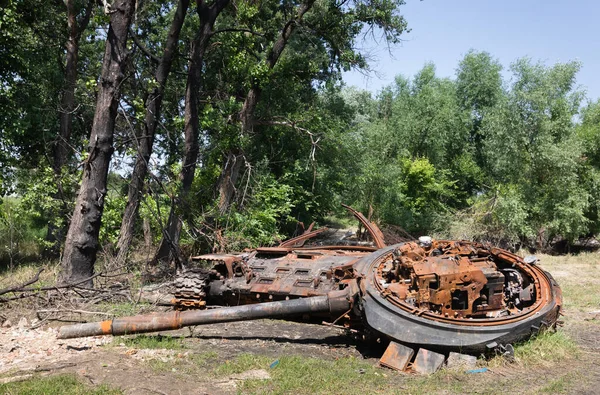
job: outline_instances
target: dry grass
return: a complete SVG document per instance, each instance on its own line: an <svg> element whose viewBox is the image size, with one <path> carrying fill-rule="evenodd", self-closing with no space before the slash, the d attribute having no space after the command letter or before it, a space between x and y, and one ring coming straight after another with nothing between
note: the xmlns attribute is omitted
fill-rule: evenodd
<svg viewBox="0 0 600 395"><path fill-rule="evenodd" d="M575 255L552 256L548 255L539 255L541 267L552 274L563 290L564 304L567 314L571 312L587 312L600 310L600 254L588 252Z"/></svg>
<svg viewBox="0 0 600 395"><path fill-rule="evenodd" d="M47 377L35 377L24 381L5 384L0 385L0 394L18 394L29 395L33 394L56 395L70 394L77 395L112 395L121 394L121 391L105 385L95 386L91 386L83 383L80 379L73 375L59 375Z"/></svg>
<svg viewBox="0 0 600 395"><path fill-rule="evenodd" d="M44 269L40 275L39 281L32 285L31 287L47 286L55 283L60 268L57 261L47 261L40 264L30 264L18 266L11 271L6 271L0 274L0 289L1 289L21 284L33 278L40 269Z"/></svg>

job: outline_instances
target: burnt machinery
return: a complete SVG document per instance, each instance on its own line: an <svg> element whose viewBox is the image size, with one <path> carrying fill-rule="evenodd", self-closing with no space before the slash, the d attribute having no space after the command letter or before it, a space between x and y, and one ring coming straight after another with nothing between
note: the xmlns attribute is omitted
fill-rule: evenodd
<svg viewBox="0 0 600 395"><path fill-rule="evenodd" d="M348 207L371 237L371 245L354 240L344 245L304 245L324 230L312 231L274 247L259 248L239 254L219 254L203 255L192 258L192 264L174 280L176 312L121 318L108 321L60 327L59 337L64 338L110 334L119 335L167 330L202 324L271 318L325 322L346 328L354 334L364 338L382 338L392 341L381 362L387 366L403 369L413 356L413 349L423 349L425 357L453 352L478 354L497 349L524 339L542 330L556 325L562 303L561 290L552 277L538 266L535 259L524 259L508 251L473 242L440 240L423 237L415 241L386 246L381 231L360 213ZM211 306L228 306L207 309Z"/></svg>

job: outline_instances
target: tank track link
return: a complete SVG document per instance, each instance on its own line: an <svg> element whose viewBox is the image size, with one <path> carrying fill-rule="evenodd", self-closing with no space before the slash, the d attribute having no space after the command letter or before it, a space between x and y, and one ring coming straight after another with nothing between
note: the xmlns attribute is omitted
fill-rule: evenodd
<svg viewBox="0 0 600 395"><path fill-rule="evenodd" d="M207 306L205 301L207 288L210 280L209 271L205 269L197 268L188 269L180 273L175 279L173 283L175 288L173 304L177 310L198 309L203 309Z"/></svg>

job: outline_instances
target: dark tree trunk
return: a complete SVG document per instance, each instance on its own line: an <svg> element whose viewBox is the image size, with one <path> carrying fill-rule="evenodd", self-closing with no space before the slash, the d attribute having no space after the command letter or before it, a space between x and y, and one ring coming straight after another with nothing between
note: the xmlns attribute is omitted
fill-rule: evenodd
<svg viewBox="0 0 600 395"><path fill-rule="evenodd" d="M98 91L97 100L89 146L89 155L84 164L82 181L67 235L61 266L60 281L64 283L85 280L93 275L99 241L99 234L107 187L107 178L110 160L114 149L113 142L115 122L120 94L120 86L123 79L127 56L127 38L136 0L115 0L111 7L110 22ZM86 285L92 285L91 279Z"/></svg>
<svg viewBox="0 0 600 395"><path fill-rule="evenodd" d="M222 167L222 171L217 184L217 189L219 196L219 210L222 214L228 211L235 193L235 186L238 177L241 164L240 161L234 162L234 166L231 166L231 158L238 156L241 151L239 148L233 148L226 153ZM313 6L315 0L308 0L299 6L298 11L295 17L287 22L281 31L277 40L268 54L266 63L269 69L273 69L277 63L296 27L300 23L304 16ZM241 110L238 116L241 124L241 133L246 136L253 131L255 111L262 91L259 84L254 84L248 92Z"/></svg>
<svg viewBox="0 0 600 395"><path fill-rule="evenodd" d="M148 162L152 153L154 139L160 116L164 91L178 45L179 37L189 5L189 0L179 0L169 32L164 51L156 70L155 75L157 85L150 93L146 102L146 107L144 127L142 134L137 143L138 152L129 186L127 203L123 216L117 248L117 262L124 262L127 256L133 236L135 223L141 198L144 183L148 169Z"/></svg>
<svg viewBox="0 0 600 395"><path fill-rule="evenodd" d="M69 198L65 196L62 180L62 168L67 163L70 156L69 142L72 130L72 115L76 108L75 97L75 91L78 73L78 63L79 41L89 22L92 10L95 4L93 0L86 4L81 20L77 20L77 11L73 0L66 0L67 16L69 36L65 46L66 53L64 82L59 113L59 132L55 146L53 147L52 166L57 185L57 191L52 197L60 202L60 208L51 214L51 219L48 224L46 239L52 245L44 251L47 257L58 257L60 250L60 245L64 237L66 223L58 227L53 218L64 218L67 214L67 202Z"/></svg>
<svg viewBox="0 0 600 395"><path fill-rule="evenodd" d="M236 190L235 187L235 182L237 181L241 167L244 161L243 153L237 149L232 149L228 151L227 157L224 162L222 171L217 183L219 195L219 209L222 215L226 212L229 207L232 198Z"/></svg>
<svg viewBox="0 0 600 395"><path fill-rule="evenodd" d="M181 259L179 249L179 239L181 228L181 219L177 213L181 212L189 215L188 196L194 177L199 151L199 133L198 98L203 60L204 55L212 34L215 20L230 0L218 0L210 6L199 0L197 5L200 22L198 34L192 43L190 63L189 63L185 97L185 114L184 118L185 152L180 176L181 186L177 196L173 199L166 229L163 230L163 237L154 261L173 259L178 266Z"/></svg>

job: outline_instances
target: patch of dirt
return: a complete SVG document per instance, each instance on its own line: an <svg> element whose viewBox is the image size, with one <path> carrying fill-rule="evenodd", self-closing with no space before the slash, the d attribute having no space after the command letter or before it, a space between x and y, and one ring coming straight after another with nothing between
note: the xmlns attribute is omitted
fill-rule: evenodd
<svg viewBox="0 0 600 395"><path fill-rule="evenodd" d="M234 358L244 352L270 356L275 360L282 355L292 354L333 360L342 356L352 355L361 357L355 343L340 330L323 326L270 320L210 325L161 333L165 335L186 337L184 350L151 349L133 349L122 346L110 346L114 339L108 336L78 339L57 339L57 328L30 329L22 325L9 328L0 328L0 376L9 381L29 378L32 373L48 372L57 373L75 373L93 384L107 384L121 389L127 394L173 393L216 394L236 392L237 381L257 378L236 375L216 381L184 371L192 368L191 356L211 352L215 354L215 363L221 363ZM152 367L151 362L162 362L162 367L158 370Z"/></svg>
<svg viewBox="0 0 600 395"><path fill-rule="evenodd" d="M321 325L267 320L208 325L162 333L183 338L184 349L140 349L114 344L112 337L102 337L62 340L56 338L57 330L49 327L30 329L28 321L20 319L26 310L1 312L9 316L13 323L0 329L0 381L26 379L32 374L75 373L91 384L106 384L121 389L127 394L225 394L238 392L239 382L248 379L269 379L269 369L217 378L211 376L211 369L244 353L249 353L272 358L273 362L286 355L295 355L330 360L349 356L364 359L376 366L383 350L381 346L356 342L342 330ZM541 363L531 369L515 363L492 368L486 373L467 375L445 374L440 380L433 393L454 393L453 386L458 383L471 389L471 393L535 393L551 391L551 383L565 379L569 393L596 394L600 385L600 306L591 306L582 310L574 308L566 313L562 330L578 343L581 351L577 358L557 363ZM567 264L558 259L543 267L552 273L559 283L571 284L581 278L588 282L598 283L598 265L575 262ZM390 382L390 392L406 392L412 378L383 368L380 373Z"/></svg>
<svg viewBox="0 0 600 395"><path fill-rule="evenodd" d="M342 330L320 325L272 320L261 320L257 321L237 322L196 327L192 331L192 336L196 341L188 345L198 351L206 350L207 346L218 351L223 360L227 360L246 352L275 357L292 354L327 359L335 359L346 356L362 357L362 353L369 351L364 349L365 345L356 342Z"/></svg>
<svg viewBox="0 0 600 395"><path fill-rule="evenodd" d="M57 339L57 330L53 328L41 329L30 329L22 325L16 327L0 328L0 376L10 372L26 372L39 371L42 367L55 364L63 366L65 361L70 361L84 351L90 356L98 352L100 346L113 341L109 338L90 338L61 340Z"/></svg>
<svg viewBox="0 0 600 395"><path fill-rule="evenodd" d="M183 350L157 349L134 349L121 345L106 345L114 341L109 337L61 340L56 338L57 331L53 329L1 328L0 333L0 376L28 378L28 374L39 372L60 373L75 373L91 384L107 384L121 389L127 394L220 394L235 393L239 382L259 374L261 379L268 379L268 371L240 374L215 380L201 365L195 365L193 357L210 353L213 367L246 352L271 357L275 360L283 355L297 355L332 360L346 356L364 358L376 365L380 350L370 350L360 343L355 343L340 330L323 326L272 320L255 321L212 325L162 333L168 335L185 337ZM600 354L597 348L598 344L597 325L579 321L568 326L564 329L580 343L582 352L580 358L569 361L568 366L560 364L547 364L531 369L516 365L509 365L493 368L487 373L458 378L449 375L445 380L447 389L440 387L438 391L446 393L456 380L473 384L473 393L501 392L538 393L554 380L564 377L576 386L576 392L593 394L600 385ZM387 370L381 371L391 378L392 389L403 389L407 376ZM517 383L527 383L519 388Z"/></svg>

